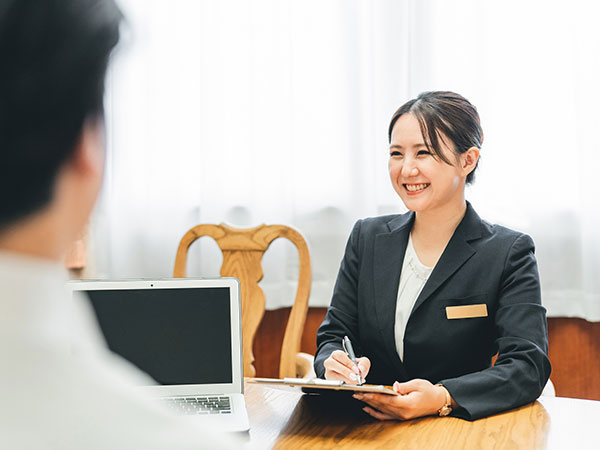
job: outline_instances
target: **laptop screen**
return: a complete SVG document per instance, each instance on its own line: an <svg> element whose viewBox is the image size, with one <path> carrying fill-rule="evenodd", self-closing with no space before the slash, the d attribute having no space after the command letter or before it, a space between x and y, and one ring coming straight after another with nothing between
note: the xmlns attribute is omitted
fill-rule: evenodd
<svg viewBox="0 0 600 450"><path fill-rule="evenodd" d="M229 287L193 287L170 289L124 289L86 290L109 348L134 364L155 379L159 384L168 385L232 383L232 351L230 293Z"/></svg>

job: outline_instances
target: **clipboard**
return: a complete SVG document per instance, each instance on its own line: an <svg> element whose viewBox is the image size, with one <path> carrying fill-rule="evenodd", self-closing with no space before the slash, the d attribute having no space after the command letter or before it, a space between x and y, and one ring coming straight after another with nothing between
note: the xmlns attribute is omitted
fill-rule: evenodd
<svg viewBox="0 0 600 450"><path fill-rule="evenodd" d="M400 395L389 387L382 385L371 385L367 384L359 385L352 385L346 384L342 381L318 379L318 378L311 379L303 378L285 378L281 379L267 378L247 378L246 381L250 383L297 387L302 388L302 392L313 393L317 393L320 391L349 391L360 392L377 393L391 395Z"/></svg>

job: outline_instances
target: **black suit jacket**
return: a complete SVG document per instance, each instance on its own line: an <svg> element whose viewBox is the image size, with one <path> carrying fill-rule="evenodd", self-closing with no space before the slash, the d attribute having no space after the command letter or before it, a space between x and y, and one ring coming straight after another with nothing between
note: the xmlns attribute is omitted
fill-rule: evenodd
<svg viewBox="0 0 600 450"><path fill-rule="evenodd" d="M324 377L323 361L335 350L341 349L341 339L348 334L357 354L369 357L372 364L366 382L376 384L385 384L419 378L444 385L460 407L452 413L456 416L472 420L529 403L540 395L549 377L551 369L547 354L547 330L545 308L541 306L540 284L532 239L526 235L482 220L468 203L467 210L414 305L406 327L404 339L404 361L400 360L395 348L394 327L398 286L410 230L414 221L414 213L370 218L358 221L352 230L341 265L328 312L317 334L318 349L315 358L315 370L318 376ZM447 319L446 306L486 304L488 317ZM499 352L495 365L491 367L491 357Z"/></svg>

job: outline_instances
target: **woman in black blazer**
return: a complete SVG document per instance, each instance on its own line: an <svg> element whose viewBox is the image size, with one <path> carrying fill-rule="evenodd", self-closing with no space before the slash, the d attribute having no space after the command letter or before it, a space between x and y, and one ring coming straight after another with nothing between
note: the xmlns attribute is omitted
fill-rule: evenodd
<svg viewBox="0 0 600 450"><path fill-rule="evenodd" d="M541 305L540 286L532 239L525 234L483 221L464 197L465 184L472 183L484 134L475 107L460 95L450 92L426 92L402 106L393 116L389 129L390 150L389 171L393 187L409 210L407 214L360 219L352 230L341 265L330 306L317 335L318 350L315 359L315 369L318 376L354 384L364 379L372 384L391 384L400 395L356 394L356 398L367 403L364 410L377 419L406 419L428 415L449 415L472 420L534 401L541 393L550 375L545 309ZM342 349L342 338L348 336L358 357L355 365ZM491 360L497 352L498 358L492 367Z"/></svg>

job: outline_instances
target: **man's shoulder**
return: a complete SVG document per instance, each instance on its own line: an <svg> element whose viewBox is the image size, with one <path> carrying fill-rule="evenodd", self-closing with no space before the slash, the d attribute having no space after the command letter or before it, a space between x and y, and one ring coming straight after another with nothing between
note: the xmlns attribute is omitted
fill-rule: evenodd
<svg viewBox="0 0 600 450"><path fill-rule="evenodd" d="M0 416L8 418L0 425L0 448L61 448L65 449L136 448L153 449L236 448L227 444L227 440L201 424L192 423L189 417L174 415L135 387L141 382L147 384L148 377L132 365L102 348L72 354L68 349L34 340L28 339L13 340L14 347L11 351L5 343L0 345L0 357L8 357L11 361L10 367L0 372ZM22 358L15 359L17 353L22 353Z"/></svg>

